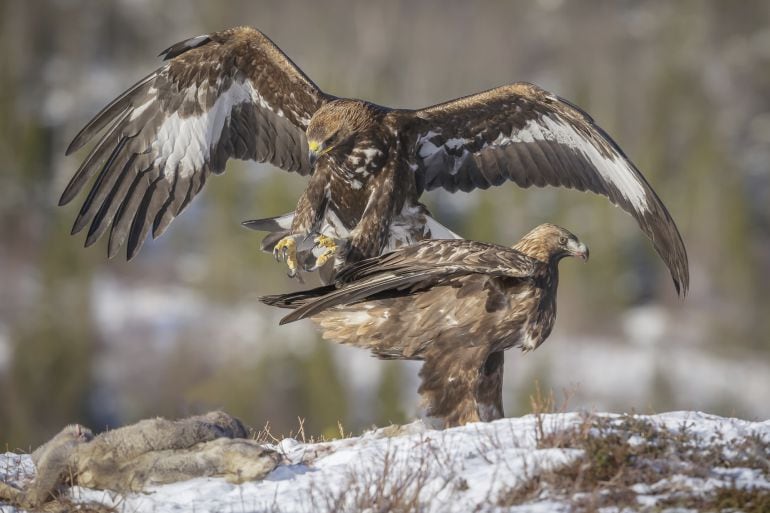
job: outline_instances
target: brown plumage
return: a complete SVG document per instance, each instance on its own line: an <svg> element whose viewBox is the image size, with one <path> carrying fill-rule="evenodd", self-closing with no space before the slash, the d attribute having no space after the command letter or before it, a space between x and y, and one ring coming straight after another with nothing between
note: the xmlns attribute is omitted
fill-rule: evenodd
<svg viewBox="0 0 770 513"><path fill-rule="evenodd" d="M263 297L261 301L271 305L295 310L281 320L281 324L309 317L320 326L326 339L367 349L379 358L422 360L420 392L430 415L439 418L448 426L500 418L503 414L501 391L504 351L512 347L533 351L550 335L555 319L559 261L566 256L588 257L588 250L572 233L555 225L544 224L529 232L512 248L466 240L428 240L346 267L337 275L335 284L295 293Z"/></svg>
<svg viewBox="0 0 770 513"><path fill-rule="evenodd" d="M635 218L668 267L678 292L685 294L689 284L687 253L674 221L649 184L613 140L580 108L534 85L520 82L419 110L391 109L360 100L339 99L320 91L262 32L243 26L179 42L161 54L168 61L103 109L75 138L66 152L76 151L102 131L102 135L65 190L59 204L66 204L96 177L73 226L73 233L89 226L86 245L92 244L109 228L109 255L114 255L125 242L129 259L139 250L149 232L158 237L203 187L208 175L222 173L229 158L269 162L282 169L310 176L308 186L292 213L277 218L248 222L249 227L270 231L264 247L293 253L308 234L320 234L340 243L335 252L337 267L427 238L452 238L457 236L434 221L418 199L424 190L468 191L513 182L522 187L552 185L591 191L605 196Z"/></svg>

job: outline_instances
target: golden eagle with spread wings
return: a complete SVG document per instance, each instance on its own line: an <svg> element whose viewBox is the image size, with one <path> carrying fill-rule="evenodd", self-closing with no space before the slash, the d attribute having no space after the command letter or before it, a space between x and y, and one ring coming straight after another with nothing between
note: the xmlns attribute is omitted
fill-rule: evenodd
<svg viewBox="0 0 770 513"><path fill-rule="evenodd" d="M420 391L430 416L441 419L447 427L474 421L488 421L503 417L502 396L503 352L512 347L533 351L549 336L555 321L559 261L568 255L588 259L588 249L570 231L545 223L527 234L512 248L466 240L428 240L343 268L336 276L336 283L306 291L260 298L266 304L295 310L281 320L281 324L309 317L319 325L326 339L367 349L379 358L423 360Z"/></svg>
<svg viewBox="0 0 770 513"><path fill-rule="evenodd" d="M230 158L268 162L285 170L310 176L293 214L251 224L277 232L268 245L296 271L298 245L310 236L320 250L315 268L334 256L337 267L427 238L458 237L434 221L418 199L424 190L443 188L451 192L483 189L512 181L522 187L561 186L604 195L634 217L668 267L678 292L685 295L689 282L687 254L674 220L646 180L610 137L585 112L563 99L529 83L516 83L422 109L392 109L361 100L337 98L323 92L259 30L241 27L187 39L160 53L167 62L110 103L83 128L67 149L68 155L102 134L63 192L60 205L68 204L89 182L93 182L74 223L73 234L88 226L86 245L91 245L109 229L108 255L113 256L125 243L129 260L138 252L149 233L157 238L201 190L210 174L221 174Z"/></svg>

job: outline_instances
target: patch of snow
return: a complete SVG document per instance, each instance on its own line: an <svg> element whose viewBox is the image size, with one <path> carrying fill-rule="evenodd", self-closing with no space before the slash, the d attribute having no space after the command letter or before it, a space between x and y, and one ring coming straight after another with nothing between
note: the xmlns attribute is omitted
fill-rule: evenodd
<svg viewBox="0 0 770 513"><path fill-rule="evenodd" d="M195 511L199 513L225 511L314 511L328 509L329 500L339 500L346 509L357 510L356 498L372 490L374 485L383 481L394 489L416 494L427 511L460 512L475 510L480 504L493 511L499 494L523 484L539 473L558 469L577 461L584 455L580 449L539 448L535 436L538 420L534 415L505 419L489 423L477 423L441 431L431 429L421 421L374 430L357 437L312 444L286 438L272 447L284 455L284 462L263 480L236 485L217 478L201 478L152 488L145 493L123 495L74 487L69 493L75 502L96 502L121 511ZM695 444L707 449L718 438L721 443L750 436L770 439L770 422L751 422L694 412L673 412L658 415L637 417L664 429L679 431L684 425ZM706 477L676 475L652 484L638 484L630 487L642 507L655 506L665 490L686 489L707 493L727 484L744 488L759 487L770 489L770 478L757 469L716 468ZM20 482L20 477L31 476L34 470L29 456L7 453L0 456L0 479ZM550 512L570 512L569 504L541 496L525 504L510 507L505 511ZM541 420L546 433L568 429L583 422L580 413L545 415ZM424 477L400 488L407 477L416 473ZM603 414L610 419L623 417Z"/></svg>
<svg viewBox="0 0 770 513"><path fill-rule="evenodd" d="M623 319L623 327L626 338L633 343L642 346L654 346L661 342L666 332L668 317L664 308L656 305L650 305L630 309Z"/></svg>

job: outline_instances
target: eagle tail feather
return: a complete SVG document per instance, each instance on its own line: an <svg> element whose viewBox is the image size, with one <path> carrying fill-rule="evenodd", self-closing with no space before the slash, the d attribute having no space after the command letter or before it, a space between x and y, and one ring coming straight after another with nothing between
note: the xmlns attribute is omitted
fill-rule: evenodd
<svg viewBox="0 0 770 513"><path fill-rule="evenodd" d="M403 274L395 274L389 273L339 288L333 285L322 287L328 291L298 307L280 321L281 325L304 319L339 305L351 304L383 292L406 288L424 279L427 273L421 272Z"/></svg>
<svg viewBox="0 0 770 513"><path fill-rule="evenodd" d="M268 218L243 221L241 226L257 231L269 232L261 241L261 250L268 252L272 252L276 244L283 238L291 233L291 227L295 214L293 211L282 215Z"/></svg>
<svg viewBox="0 0 770 513"><path fill-rule="evenodd" d="M290 293L273 295L260 296L259 301L268 305L288 309L296 309L335 290L335 285L328 285L312 289Z"/></svg>

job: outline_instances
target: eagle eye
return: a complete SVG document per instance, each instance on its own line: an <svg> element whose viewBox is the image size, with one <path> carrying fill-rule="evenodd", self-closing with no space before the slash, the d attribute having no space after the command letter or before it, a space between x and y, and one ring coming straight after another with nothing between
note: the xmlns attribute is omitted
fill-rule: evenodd
<svg viewBox="0 0 770 513"><path fill-rule="evenodd" d="M563 236L560 236L559 239L559 244L562 245L566 245L567 243L567 238Z"/></svg>

